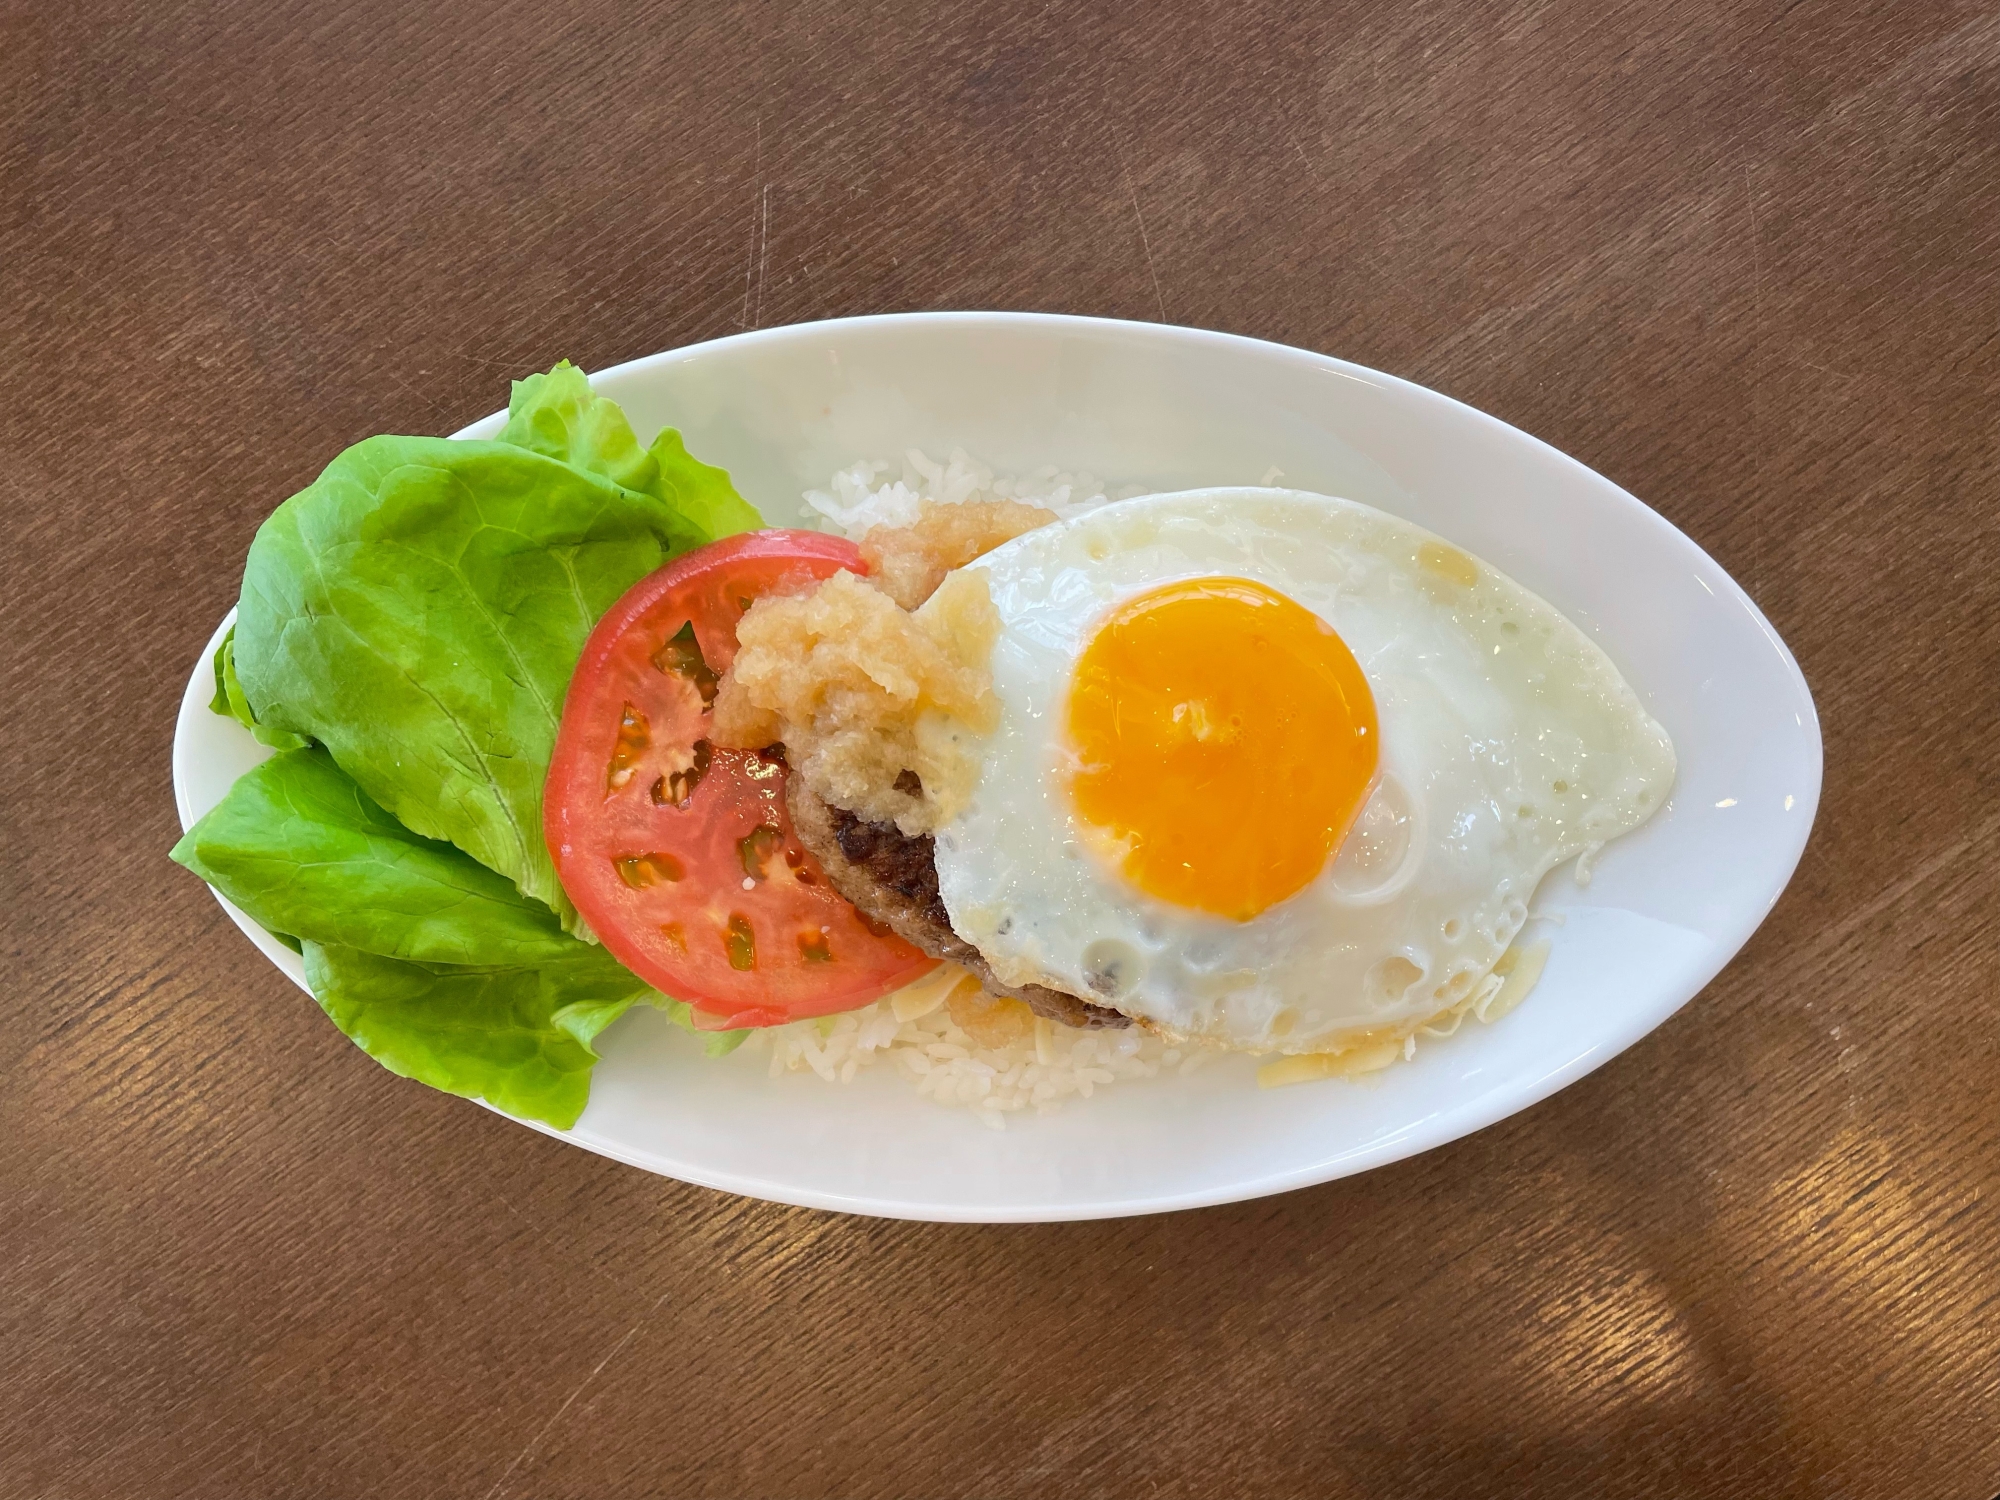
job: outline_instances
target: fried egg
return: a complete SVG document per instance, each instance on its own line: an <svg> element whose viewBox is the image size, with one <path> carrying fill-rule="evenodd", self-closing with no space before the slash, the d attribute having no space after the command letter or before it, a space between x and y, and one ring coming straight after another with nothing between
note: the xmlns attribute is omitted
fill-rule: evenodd
<svg viewBox="0 0 2000 1500"><path fill-rule="evenodd" d="M990 662L998 723L974 745L979 767L969 800L935 835L939 889L953 926L1008 984L1047 984L1119 1009L1168 1036L1259 1052L1311 1053L1407 1033L1471 999L1522 928L1535 887L1552 868L1636 827L1666 802L1675 768L1673 745L1602 651L1549 603L1435 535L1363 504L1300 492L1240 488L1138 497L1027 533L976 562L1002 623Z"/></svg>

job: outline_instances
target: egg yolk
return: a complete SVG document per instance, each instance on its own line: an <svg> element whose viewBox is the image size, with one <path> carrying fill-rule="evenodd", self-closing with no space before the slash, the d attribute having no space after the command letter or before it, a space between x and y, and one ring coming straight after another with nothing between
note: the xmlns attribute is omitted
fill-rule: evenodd
<svg viewBox="0 0 2000 1500"><path fill-rule="evenodd" d="M1191 580L1155 588L1124 603L1100 626L1080 656L1067 705L1067 736L1076 760L1068 782L1073 805L1100 848L1138 888L1166 902L1245 922L1315 879L1354 821L1375 781L1378 735L1374 698L1358 663L1341 638L1313 612L1255 581L1227 577Z"/></svg>

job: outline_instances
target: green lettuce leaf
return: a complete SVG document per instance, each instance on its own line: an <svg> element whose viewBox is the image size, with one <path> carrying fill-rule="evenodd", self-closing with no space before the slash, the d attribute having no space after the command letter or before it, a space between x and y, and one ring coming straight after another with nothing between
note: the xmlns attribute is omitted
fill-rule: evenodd
<svg viewBox="0 0 2000 1500"><path fill-rule="evenodd" d="M568 1129L587 1103L591 1070L599 1058L592 1044L603 1029L651 991L600 948L574 942L572 956L531 967L454 966L412 962L309 941L303 946L307 979L322 1008L342 1032L389 1070L457 1095L485 1100L510 1114Z"/></svg>
<svg viewBox="0 0 2000 1500"><path fill-rule="evenodd" d="M209 706L212 712L224 717L231 717L248 729L262 743L280 750L297 748L309 743L303 737L260 723L252 712L240 686L234 662L235 627L232 626L215 652L213 662L216 690Z"/></svg>
<svg viewBox="0 0 2000 1500"><path fill-rule="evenodd" d="M689 1005L657 994L603 950L565 934L551 911L519 894L512 884L453 846L412 834L380 808L317 747L281 753L238 779L224 800L184 835L171 854L308 959L308 984L339 1028L392 1070L461 1094L482 1097L504 1110L566 1127L583 1105L596 1034L638 1000L655 1003L678 1025L701 1036L710 1057L734 1051L748 1032L698 1033Z"/></svg>
<svg viewBox="0 0 2000 1500"><path fill-rule="evenodd" d="M704 1033L704 1054L710 1058L718 1058L729 1055L748 1039L750 1032L747 1028L732 1031ZM695 1027L691 1025L687 1028L692 1031Z"/></svg>
<svg viewBox="0 0 2000 1500"><path fill-rule="evenodd" d="M591 627L631 584L687 549L761 523L721 470L694 461L671 429L642 449L621 411L567 364L518 384L501 442L381 437L352 446L261 527L247 562L237 624L216 652L214 708L282 752L241 779L172 853L304 957L308 984L337 1027L392 1071L566 1129L584 1108L597 1035L636 1001L651 1001L693 1031L690 1007L659 995L591 942L561 888L542 837L541 794L568 681ZM748 1033L703 1034L711 1056L733 1050Z"/></svg>
<svg viewBox="0 0 2000 1500"><path fill-rule="evenodd" d="M233 623L211 658L215 687L209 706L210 712L223 717L235 717L235 711L228 692L228 684L234 677L233 649L234 629Z"/></svg>
<svg viewBox="0 0 2000 1500"><path fill-rule="evenodd" d="M272 932L387 956L438 963L502 965L529 964L571 956L578 941L564 933L552 910L521 895L511 883L450 844L417 836L386 813L319 748L285 751L237 779L224 799L184 835L171 854Z"/></svg>
<svg viewBox="0 0 2000 1500"><path fill-rule="evenodd" d="M693 1009L688 1003L656 995L654 1003L667 1014L672 1021L683 1029L703 1038L705 1055L711 1058L726 1056L741 1046L751 1033L746 1029L717 1032L700 1030L695 1023Z"/></svg>
<svg viewBox="0 0 2000 1500"><path fill-rule="evenodd" d="M678 507L509 443L378 436L346 449L311 487L281 505L257 533L246 566L233 658L247 702L260 722L318 740L375 801L416 833L455 844L578 928L576 915L558 881L542 835L541 796L567 684L592 625L632 583L711 535Z"/></svg>
<svg viewBox="0 0 2000 1500"><path fill-rule="evenodd" d="M689 454L677 429L662 429L650 446L642 449L620 406L593 393L583 372L565 360L548 372L513 383L508 420L498 439L605 476L625 488L653 496L678 508L714 538L757 528L763 524L758 512L737 494L725 469L701 463Z"/></svg>

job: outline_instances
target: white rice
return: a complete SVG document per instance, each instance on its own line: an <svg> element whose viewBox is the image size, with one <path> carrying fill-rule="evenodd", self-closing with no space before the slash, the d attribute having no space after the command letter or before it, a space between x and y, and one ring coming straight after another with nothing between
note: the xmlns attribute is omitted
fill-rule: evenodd
<svg viewBox="0 0 2000 1500"><path fill-rule="evenodd" d="M1191 1074L1213 1054L1203 1049L1174 1048L1137 1026L1121 1030L1083 1031L1037 1019L1033 1042L997 1049L984 1047L953 1022L941 996L934 1009L913 1019L898 1021L891 996L857 1011L752 1032L740 1051L768 1056L770 1077L808 1070L827 1083L849 1083L859 1071L885 1060L923 1096L943 1105L969 1107L989 1127L1004 1128L1006 1115L1026 1110L1051 1114L1072 1097L1089 1098L1096 1089L1128 1080Z"/></svg>
<svg viewBox="0 0 2000 1500"><path fill-rule="evenodd" d="M905 526L918 519L920 500L954 504L969 500L1011 499L1035 503L1067 519L1108 502L1143 493L1143 487L1128 484L1113 491L1089 472L1070 473L1048 465L1024 475L996 475L991 467L956 447L942 464L930 458L920 449L910 448L898 464L882 459L861 461L833 475L826 490L805 491L802 515L813 520L824 518L858 540L871 526Z"/></svg>

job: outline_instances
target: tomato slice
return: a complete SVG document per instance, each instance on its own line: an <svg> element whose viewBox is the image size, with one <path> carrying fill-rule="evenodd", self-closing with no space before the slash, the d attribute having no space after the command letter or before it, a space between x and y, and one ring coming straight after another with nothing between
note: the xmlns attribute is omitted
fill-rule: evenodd
<svg viewBox="0 0 2000 1500"><path fill-rule="evenodd" d="M753 600L767 592L866 568L852 543L816 532L769 530L733 536L688 554L637 583L595 626L569 686L545 792L544 832L564 888L609 951L649 984L696 1007L703 1028L762 1026L856 1008L932 969L936 960L867 919L828 885L819 863L798 843L783 795L789 770L780 755L712 746L707 737L716 681L735 658L737 622Z"/></svg>

